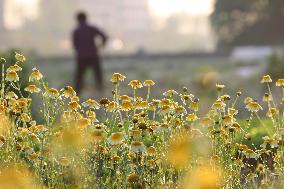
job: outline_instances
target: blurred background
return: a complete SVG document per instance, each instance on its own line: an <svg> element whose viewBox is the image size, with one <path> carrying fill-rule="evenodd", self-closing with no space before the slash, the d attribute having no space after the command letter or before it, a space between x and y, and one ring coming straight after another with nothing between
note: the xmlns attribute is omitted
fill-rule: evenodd
<svg viewBox="0 0 284 189"><path fill-rule="evenodd" d="M251 95L259 99L265 91L259 81L264 73L269 73L274 78L284 77L284 69L283 47L284 43L284 0L256 0L252 1L242 0L59 0L0 0L0 51L3 56L9 57L11 49L18 49L28 57L31 66L35 66L41 69L52 87L61 87L72 84L75 66L74 56L71 41L72 30L76 27L75 14L83 9L88 14L90 23L98 26L110 37L107 46L102 52L105 83L107 83L113 72L118 72L128 75L128 80L135 79L152 79L158 84L153 92L158 95L163 90L172 88L180 91L184 85L194 94L201 98L206 103L216 97L215 88L216 83L226 84L227 93L233 95L240 89L247 96ZM91 71L86 74L86 84L82 96L85 98L97 96ZM108 83L106 92L105 96L111 96L112 85ZM130 91L125 83L125 94Z"/></svg>

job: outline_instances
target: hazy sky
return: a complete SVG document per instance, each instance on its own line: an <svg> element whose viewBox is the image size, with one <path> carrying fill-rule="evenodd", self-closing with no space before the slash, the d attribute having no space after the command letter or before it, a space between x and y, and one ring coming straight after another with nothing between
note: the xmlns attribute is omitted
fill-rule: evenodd
<svg viewBox="0 0 284 189"><path fill-rule="evenodd" d="M194 16L199 15L209 15L213 10L213 4L214 0L148 0L149 4L149 7L151 11L155 16L162 17L167 17L174 13L184 12L186 13Z"/></svg>
<svg viewBox="0 0 284 189"><path fill-rule="evenodd" d="M209 23L208 16L213 10L213 5L215 0L135 0L138 1L143 1L148 2L148 6L151 19L151 28L146 28L152 31L163 31L167 23L169 17L178 13L186 14L189 16L178 17L183 19L177 28L173 28L179 33L173 33L172 38L186 36L190 38L190 43L182 41L170 47L174 49L181 49L185 48L190 49L201 49L210 50L214 49L215 42L213 33ZM26 20L31 20L36 19L40 12L39 5L40 1L50 1L48 0L5 0L5 25L7 29L14 29L16 30L24 24ZM68 51L71 47L69 39L62 39L62 41L57 42L62 49ZM120 39L113 38L113 49L122 49L124 41ZM158 39L152 44L145 44L145 46L149 45L151 49L163 49L163 45L159 45L163 42ZM130 45L133 49L135 45L140 46L140 42L134 42ZM119 2L121 0L114 0ZM206 43L202 42L206 40Z"/></svg>
<svg viewBox="0 0 284 189"><path fill-rule="evenodd" d="M11 29L15 29L19 27L24 23L25 19L29 19L31 20L36 18L39 12L38 7L39 0L6 0L5 3L5 24L7 28Z"/></svg>
<svg viewBox="0 0 284 189"><path fill-rule="evenodd" d="M208 15L212 12L213 8L213 4L214 0L148 0L150 12L154 16L157 21L162 21L171 15L175 13L184 12L191 15L195 16L202 15ZM37 17L39 11L38 8L38 4L40 0L6 0L5 15L5 23L7 28L14 29L20 27L23 23L25 19L33 19Z"/></svg>

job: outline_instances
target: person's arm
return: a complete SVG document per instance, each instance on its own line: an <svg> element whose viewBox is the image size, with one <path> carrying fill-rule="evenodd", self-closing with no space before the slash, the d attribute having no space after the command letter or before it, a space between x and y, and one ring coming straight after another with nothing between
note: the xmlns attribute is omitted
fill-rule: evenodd
<svg viewBox="0 0 284 189"><path fill-rule="evenodd" d="M106 34L97 28L93 28L95 29L95 35L97 35L101 37L102 41L102 45L105 46L107 42L108 38Z"/></svg>

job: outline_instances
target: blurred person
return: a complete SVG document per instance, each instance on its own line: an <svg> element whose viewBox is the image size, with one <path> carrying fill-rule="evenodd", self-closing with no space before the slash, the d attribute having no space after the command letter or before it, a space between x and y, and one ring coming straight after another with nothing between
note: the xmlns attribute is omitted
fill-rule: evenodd
<svg viewBox="0 0 284 189"><path fill-rule="evenodd" d="M76 16L78 24L77 28L73 32L72 39L74 48L76 53L76 57L77 65L75 76L75 88L77 93L80 94L83 86L83 77L88 67L93 69L98 90L101 91L103 90L103 76L101 66L101 62L99 52L99 48L104 47L107 41L107 36L95 26L89 25L86 13L80 11ZM96 44L96 39L101 37L101 45Z"/></svg>

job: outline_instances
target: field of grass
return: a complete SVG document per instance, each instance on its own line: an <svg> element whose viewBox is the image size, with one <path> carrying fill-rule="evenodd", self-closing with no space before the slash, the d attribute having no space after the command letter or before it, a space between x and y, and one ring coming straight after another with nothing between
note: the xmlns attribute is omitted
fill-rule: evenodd
<svg viewBox="0 0 284 189"><path fill-rule="evenodd" d="M265 66L258 63L246 65L229 63L228 59L205 60L201 59L177 59L173 65L172 61L160 60L151 61L129 60L105 62L104 68L108 82L105 97L95 97L91 91L86 90L82 98L78 97L72 87L68 86L72 77L72 63L42 62L36 64L36 68L25 70L28 74L22 74L24 65L27 64L25 56L15 53L15 61L9 64L1 58L0 119L0 188L10 189L19 188L23 189L54 188L64 189L71 188L91 189L96 188L129 188L133 189L148 188L211 189L235 189L283 188L284 170L284 78L273 81L269 75L260 76ZM36 107L37 117L32 113L32 107ZM243 86L241 93L236 86ZM256 98L247 94L257 93ZM87 89L92 84L88 82ZM273 94L271 88L276 88Z"/></svg>
<svg viewBox="0 0 284 189"><path fill-rule="evenodd" d="M103 66L105 83L106 89L104 94L101 94L94 89L94 82L92 70L87 73L85 78L86 84L82 96L85 99L92 97L111 96L112 85L109 84L109 79L114 72L122 73L128 76L128 81L132 79L144 80L150 78L158 84L152 92L154 96L161 97L161 92L170 89L174 89L180 92L184 86L188 88L190 92L194 93L204 100L204 105L208 100L207 106L215 97L215 84L220 83L225 84L227 89L227 93L233 94L239 90L244 91L246 96L253 96L256 98L261 98L260 93L263 89L259 82L260 77L265 71L266 65L266 61L252 62L248 62L244 63L232 60L228 57L198 58L183 57L161 58L141 58L126 58L114 59L108 58L103 60ZM61 87L65 85L72 85L74 80L75 63L73 59L37 60L34 63L35 66L42 70L51 86L56 87ZM132 93L126 85L122 85L121 88L127 94ZM140 93L145 94L146 90L141 90ZM253 89L250 87L254 85Z"/></svg>

